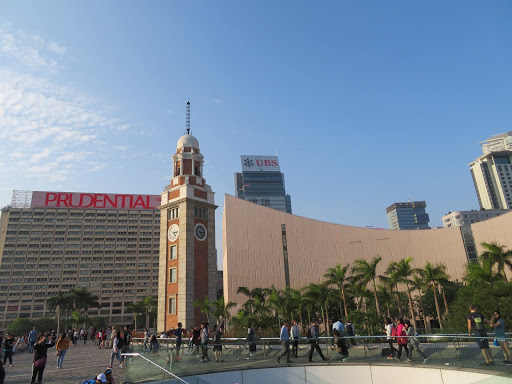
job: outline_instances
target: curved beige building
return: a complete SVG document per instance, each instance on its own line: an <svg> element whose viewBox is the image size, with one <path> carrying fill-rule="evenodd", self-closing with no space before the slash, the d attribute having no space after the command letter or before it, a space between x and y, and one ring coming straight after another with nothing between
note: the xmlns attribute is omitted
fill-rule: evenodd
<svg viewBox="0 0 512 384"><path fill-rule="evenodd" d="M425 230L404 230L398 231L355 227L324 222L281 212L226 195L224 207L223 226L223 250L224 294L227 301L242 303L247 299L236 293L239 286L246 286L250 288L275 286L279 289L285 288L287 283L294 288L301 288L312 282L317 283L321 282L326 269L334 266L339 263L343 265L361 258L369 260L378 255L383 258L378 272L382 274L389 263L407 257L413 257L413 267L423 267L427 261L446 264L449 275L454 279L462 279L467 261L465 246L461 233L461 227L444 228ZM511 231L504 228L512 228L512 212L487 221L475 224L475 241L478 245L483 241L496 241L510 248L512 237Z"/></svg>

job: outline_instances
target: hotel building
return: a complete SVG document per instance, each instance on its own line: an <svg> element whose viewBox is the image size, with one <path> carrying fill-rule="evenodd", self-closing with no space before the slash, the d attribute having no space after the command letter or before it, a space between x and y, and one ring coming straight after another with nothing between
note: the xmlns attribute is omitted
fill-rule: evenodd
<svg viewBox="0 0 512 384"><path fill-rule="evenodd" d="M51 317L55 315L46 306L47 299L60 291L65 293L71 289L86 288L99 297L100 308L89 308L89 316L103 316L109 324L124 324L132 322L134 316L125 309L128 304L142 300L145 296L157 296L160 232L160 213L157 208L160 204L160 196L92 193L44 192L15 191L14 196L26 196L20 205L20 199L14 199L13 204L2 209L0 224L0 329L4 329L16 318L30 318Z"/></svg>
<svg viewBox="0 0 512 384"><path fill-rule="evenodd" d="M426 201L414 201L412 202L394 203L386 209L389 228L393 230L404 230L425 229L429 229L429 216L426 212Z"/></svg>

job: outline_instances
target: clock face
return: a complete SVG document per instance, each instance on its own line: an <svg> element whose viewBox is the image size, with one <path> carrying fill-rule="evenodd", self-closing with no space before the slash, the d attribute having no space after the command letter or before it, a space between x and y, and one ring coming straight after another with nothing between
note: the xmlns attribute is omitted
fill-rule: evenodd
<svg viewBox="0 0 512 384"><path fill-rule="evenodd" d="M173 242L177 240L179 236L179 226L176 224L172 224L169 229L168 232L168 237L169 241Z"/></svg>
<svg viewBox="0 0 512 384"><path fill-rule="evenodd" d="M207 236L207 231L206 227L202 224L197 224L194 229L194 233L196 238L201 241L205 240Z"/></svg>

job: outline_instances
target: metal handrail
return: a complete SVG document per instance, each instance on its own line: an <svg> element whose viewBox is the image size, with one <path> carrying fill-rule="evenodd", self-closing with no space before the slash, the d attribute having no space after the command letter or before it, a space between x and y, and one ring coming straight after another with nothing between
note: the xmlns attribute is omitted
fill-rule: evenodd
<svg viewBox="0 0 512 384"><path fill-rule="evenodd" d="M179 380L179 382L183 382L185 384L191 384L179 377L173 373L161 367L160 366L149 359L145 357L139 353L125 353L121 355L124 356L135 356L143 358L143 359L157 367L161 370Z"/></svg>

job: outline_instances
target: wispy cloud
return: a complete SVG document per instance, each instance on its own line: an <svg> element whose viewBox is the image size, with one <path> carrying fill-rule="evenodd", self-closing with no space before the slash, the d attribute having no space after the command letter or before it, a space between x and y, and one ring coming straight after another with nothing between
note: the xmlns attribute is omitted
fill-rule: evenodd
<svg viewBox="0 0 512 384"><path fill-rule="evenodd" d="M69 49L64 45L15 28L8 22L0 22L0 143L0 156L3 165L0 170L2 178L18 188L30 179L50 184L71 181L83 172L97 172L108 167L109 147L122 151L128 149L121 145L113 145L117 135L130 129L130 125L114 116L102 103L87 95L58 83L58 70L61 62L65 63Z"/></svg>
<svg viewBox="0 0 512 384"><path fill-rule="evenodd" d="M223 104L224 102L224 100L219 98L213 98L212 101L214 104Z"/></svg>

